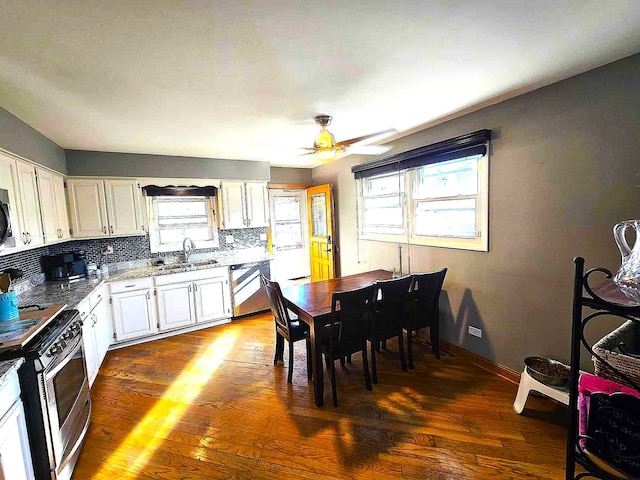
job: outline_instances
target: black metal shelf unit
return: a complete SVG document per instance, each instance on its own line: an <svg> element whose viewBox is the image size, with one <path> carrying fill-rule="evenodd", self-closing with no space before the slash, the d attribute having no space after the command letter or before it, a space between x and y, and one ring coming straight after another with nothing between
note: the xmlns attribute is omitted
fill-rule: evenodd
<svg viewBox="0 0 640 480"><path fill-rule="evenodd" d="M593 346L585 339L584 330L585 326L592 320L596 318L613 315L640 323L640 304L628 299L612 280L612 274L609 270L602 268L594 268L584 273L584 259L577 256L574 260L575 270L573 301L571 351L571 367L569 401L570 419L567 438L566 463L566 480L576 480L584 478L598 478L606 480L617 480L621 477L609 472L607 463L591 456L580 448L578 434L578 387L580 364L581 344L616 374L628 380L629 385L636 386L634 381L625 374L609 364L593 351ZM595 287L591 287L589 283L590 276L597 271L604 275L604 280ZM587 471L575 474L575 469L576 463L582 466Z"/></svg>

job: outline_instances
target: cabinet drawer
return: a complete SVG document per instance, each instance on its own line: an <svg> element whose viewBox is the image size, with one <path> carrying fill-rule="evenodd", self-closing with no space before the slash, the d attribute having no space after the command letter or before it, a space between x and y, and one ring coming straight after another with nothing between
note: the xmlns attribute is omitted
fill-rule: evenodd
<svg viewBox="0 0 640 480"><path fill-rule="evenodd" d="M17 372L11 373L6 381L0 389L0 417L3 417L4 415L19 397L20 395L20 387Z"/></svg>
<svg viewBox="0 0 640 480"><path fill-rule="evenodd" d="M92 311L103 299L105 295L104 292L104 286L101 286L98 288L90 294L89 299L90 307Z"/></svg>
<svg viewBox="0 0 640 480"><path fill-rule="evenodd" d="M81 301L79 305L77 306L77 310L79 311L81 319L84 321L87 317L91 311L91 307L90 302L88 298L85 298L85 299Z"/></svg>
<svg viewBox="0 0 640 480"><path fill-rule="evenodd" d="M148 289L152 287L152 280L149 276L144 278L113 282L108 284L110 293L113 294L126 292L139 290Z"/></svg>
<svg viewBox="0 0 640 480"><path fill-rule="evenodd" d="M171 274L154 276L155 285L157 286L168 285L177 283L190 282L218 277L228 277L228 267L217 267L213 268L207 268L193 271Z"/></svg>

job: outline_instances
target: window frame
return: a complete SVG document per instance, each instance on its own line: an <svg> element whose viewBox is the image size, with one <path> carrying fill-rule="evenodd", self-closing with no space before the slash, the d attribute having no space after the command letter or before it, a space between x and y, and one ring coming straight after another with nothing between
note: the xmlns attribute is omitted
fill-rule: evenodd
<svg viewBox="0 0 640 480"><path fill-rule="evenodd" d="M183 247L183 241L178 242L164 243L160 243L160 231L164 229L159 225L157 210L157 203L182 202L194 202L201 199L206 202L207 222L206 226L210 228L212 236L211 240L193 240L197 249L206 248L219 248L219 235L215 212L216 202L216 197L209 196L205 197L199 197L191 196L187 197L173 196L147 196L147 208L149 219L149 229L150 249L152 253L181 251ZM204 223L200 224L183 224L192 228L205 227Z"/></svg>
<svg viewBox="0 0 640 480"><path fill-rule="evenodd" d="M418 245L477 251L489 251L489 148L486 153L478 159L477 169L478 191L476 195L461 195L426 199L422 198L414 198L414 194L417 190L417 178L419 167L414 167L395 172L356 179L358 231L359 239L388 242L399 242ZM364 230L364 198L363 194L364 182L373 178L404 174L404 197L403 220L406 230L404 234L384 233L371 233ZM416 234L416 225L415 216L418 202L429 201L441 201L467 199L476 198L476 224L477 228L476 237L434 236L420 235ZM447 161L459 160L467 157L463 156L456 159L448 159Z"/></svg>

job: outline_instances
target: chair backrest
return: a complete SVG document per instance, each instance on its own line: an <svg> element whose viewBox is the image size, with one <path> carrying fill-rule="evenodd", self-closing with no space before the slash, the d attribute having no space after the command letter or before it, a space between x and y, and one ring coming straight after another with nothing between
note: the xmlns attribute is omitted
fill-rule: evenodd
<svg viewBox="0 0 640 480"><path fill-rule="evenodd" d="M413 279L411 275L399 278L387 280L382 280L375 283L376 291L375 315L374 316L372 337L381 340L397 336L398 330L402 327L403 311L412 283Z"/></svg>
<svg viewBox="0 0 640 480"><path fill-rule="evenodd" d="M270 304L277 330L287 338L289 338L291 321L284 300L280 287L278 283L270 280L265 276L261 274L260 277L270 302Z"/></svg>
<svg viewBox="0 0 640 480"><path fill-rule="evenodd" d="M412 275L411 293L410 296L416 303L415 314L412 323L419 328L423 328L428 326L434 321L439 320L439 298L447 271L447 267L437 271Z"/></svg>
<svg viewBox="0 0 640 480"><path fill-rule="evenodd" d="M332 350L333 344L336 340L342 349L357 351L361 349L362 342L369 337L376 291L375 284L357 289L332 293L332 300L330 322L330 332L339 331L329 336Z"/></svg>

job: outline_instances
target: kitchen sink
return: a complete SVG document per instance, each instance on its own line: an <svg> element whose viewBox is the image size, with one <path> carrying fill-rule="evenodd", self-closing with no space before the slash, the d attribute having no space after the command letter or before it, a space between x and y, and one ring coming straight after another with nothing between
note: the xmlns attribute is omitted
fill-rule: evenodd
<svg viewBox="0 0 640 480"><path fill-rule="evenodd" d="M159 269L160 271L183 270L187 270L196 267L204 266L209 265L214 265L218 263L216 260L212 259L213 260L208 260L197 262L191 262L185 263L181 262L168 265L160 266Z"/></svg>

